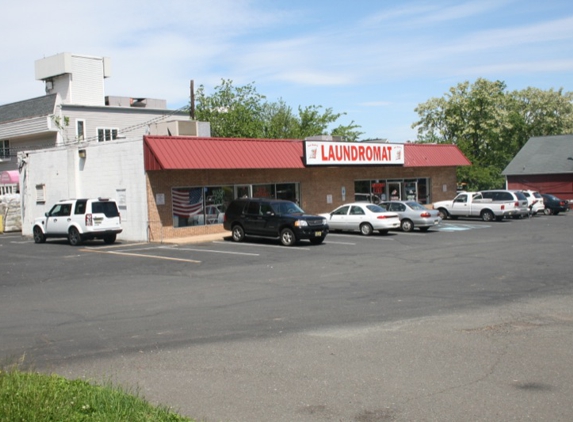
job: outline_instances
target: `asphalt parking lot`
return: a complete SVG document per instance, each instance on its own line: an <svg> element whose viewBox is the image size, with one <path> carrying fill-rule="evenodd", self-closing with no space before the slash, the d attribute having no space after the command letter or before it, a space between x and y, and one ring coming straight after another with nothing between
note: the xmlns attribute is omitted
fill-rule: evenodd
<svg viewBox="0 0 573 422"><path fill-rule="evenodd" d="M235 243L222 237L200 243L152 244L87 242L76 249L57 239L40 245L14 234L0 235L0 352L5 359L22 359L40 370L53 371L66 376L113 380L138 387L149 400L170 405L189 416L208 421L272 421L572 420L573 307L570 257L573 244L571 214L491 223L462 219L444 222L437 231L368 236L332 232L321 246L303 242L289 249L269 240Z"/></svg>

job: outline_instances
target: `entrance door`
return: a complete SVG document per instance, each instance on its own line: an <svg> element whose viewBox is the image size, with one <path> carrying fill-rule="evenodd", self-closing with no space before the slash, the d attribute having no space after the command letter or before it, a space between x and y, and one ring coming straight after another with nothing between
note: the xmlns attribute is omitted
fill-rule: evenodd
<svg viewBox="0 0 573 422"><path fill-rule="evenodd" d="M401 183L399 182L389 182L388 185L388 189L389 199L392 200L402 200Z"/></svg>

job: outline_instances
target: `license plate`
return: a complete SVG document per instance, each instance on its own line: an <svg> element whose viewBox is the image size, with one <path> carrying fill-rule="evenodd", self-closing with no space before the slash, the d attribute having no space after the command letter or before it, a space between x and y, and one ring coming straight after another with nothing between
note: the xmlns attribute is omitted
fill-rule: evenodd
<svg viewBox="0 0 573 422"><path fill-rule="evenodd" d="M439 224L439 220L435 220L433 224L435 225Z"/></svg>
<svg viewBox="0 0 573 422"><path fill-rule="evenodd" d="M315 237L320 237L322 236L322 232L321 231L317 231L314 233Z"/></svg>

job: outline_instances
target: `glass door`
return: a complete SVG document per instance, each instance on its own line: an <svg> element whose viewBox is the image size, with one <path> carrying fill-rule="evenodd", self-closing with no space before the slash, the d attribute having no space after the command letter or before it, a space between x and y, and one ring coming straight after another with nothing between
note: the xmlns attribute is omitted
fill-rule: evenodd
<svg viewBox="0 0 573 422"><path fill-rule="evenodd" d="M389 182L388 185L389 200L401 200L402 198L402 188L401 190L402 184L399 182Z"/></svg>

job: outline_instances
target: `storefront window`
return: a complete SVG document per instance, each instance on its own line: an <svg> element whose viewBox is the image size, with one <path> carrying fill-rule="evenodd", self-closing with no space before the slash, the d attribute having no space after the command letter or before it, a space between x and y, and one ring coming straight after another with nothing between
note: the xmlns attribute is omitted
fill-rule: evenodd
<svg viewBox="0 0 573 422"><path fill-rule="evenodd" d="M431 203L429 191L429 179L424 178L418 179L400 179L378 180L361 180L355 181L355 200L376 203L387 200L413 200L425 204Z"/></svg>
<svg viewBox="0 0 573 422"><path fill-rule="evenodd" d="M217 224L222 224L226 208L230 201L236 198L249 197L258 197L284 199L299 203L299 183L287 183L283 184L245 185L206 187L194 187L172 188L173 218L173 228L202 225Z"/></svg>
<svg viewBox="0 0 573 422"><path fill-rule="evenodd" d="M223 223L224 214L226 206L233 198L233 186L221 186L217 187L208 187L172 188L173 215L173 227L183 227L200 225L219 224Z"/></svg>

